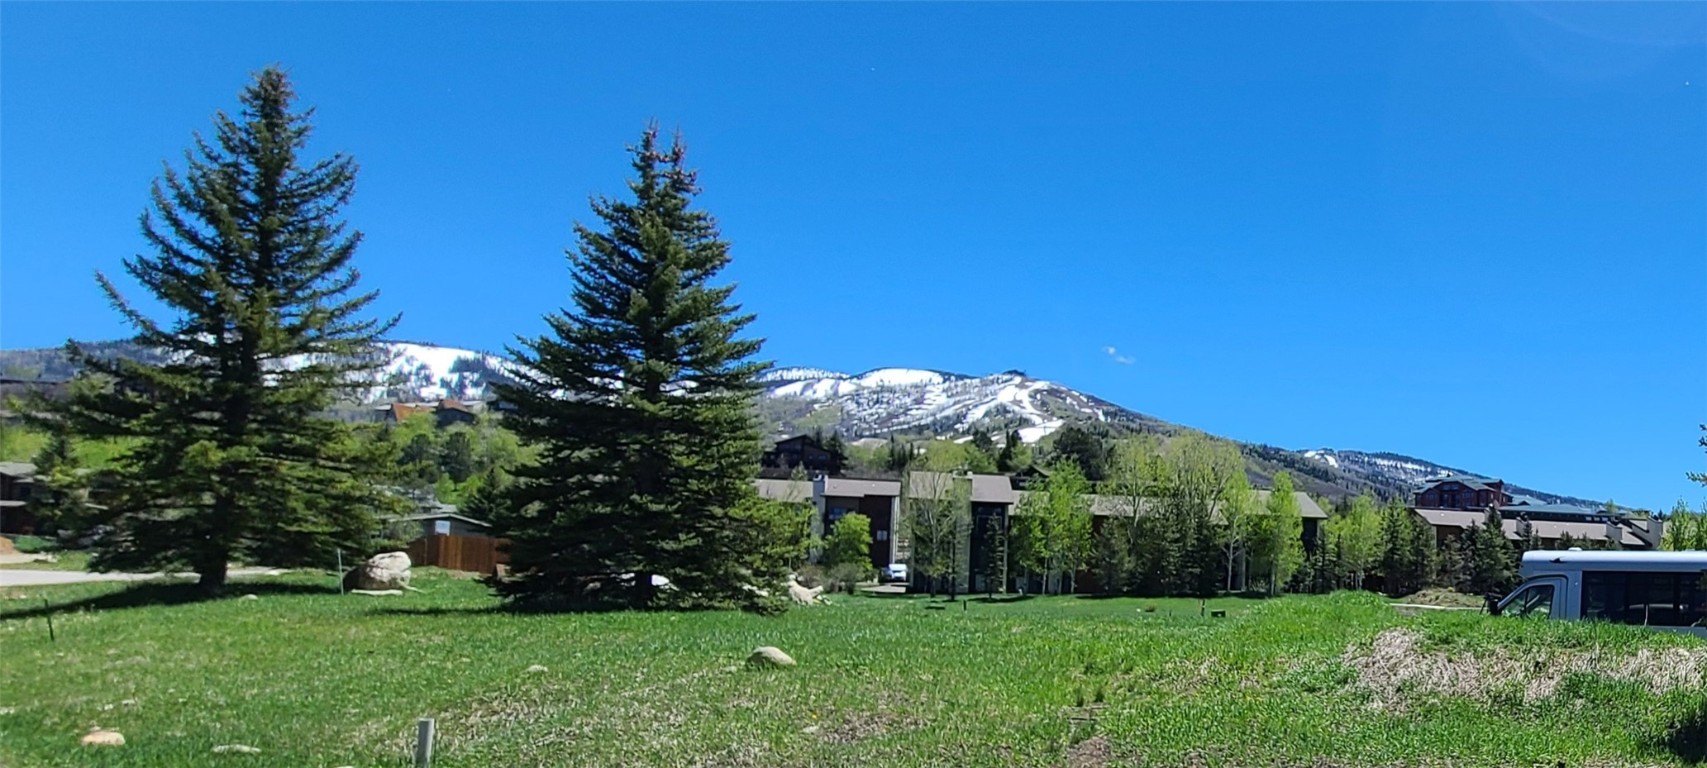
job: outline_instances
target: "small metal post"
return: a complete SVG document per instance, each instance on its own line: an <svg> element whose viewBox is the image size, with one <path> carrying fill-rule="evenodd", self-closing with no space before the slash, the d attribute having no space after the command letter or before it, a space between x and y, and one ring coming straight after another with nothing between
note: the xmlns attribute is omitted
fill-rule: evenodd
<svg viewBox="0 0 1707 768"><path fill-rule="evenodd" d="M337 578L340 595L345 594L344 587L344 571L341 548L337 548Z"/></svg>
<svg viewBox="0 0 1707 768"><path fill-rule="evenodd" d="M50 635L50 642L56 642L56 636L53 624L50 604L48 599L44 598L44 611Z"/></svg>
<svg viewBox="0 0 1707 768"><path fill-rule="evenodd" d="M418 720L418 728L415 755L415 768L430 768L432 759L433 745L435 734L435 720L431 718L422 718Z"/></svg>

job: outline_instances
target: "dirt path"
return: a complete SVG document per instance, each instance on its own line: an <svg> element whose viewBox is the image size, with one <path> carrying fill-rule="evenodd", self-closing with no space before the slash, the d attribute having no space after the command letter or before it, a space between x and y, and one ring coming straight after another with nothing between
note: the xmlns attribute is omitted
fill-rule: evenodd
<svg viewBox="0 0 1707 768"><path fill-rule="evenodd" d="M194 573L98 573L66 571L17 569L0 569L0 588L57 585L96 582L117 582L144 581L161 578L194 578ZM229 575L235 577L254 576L273 573L270 569L256 568L232 569Z"/></svg>

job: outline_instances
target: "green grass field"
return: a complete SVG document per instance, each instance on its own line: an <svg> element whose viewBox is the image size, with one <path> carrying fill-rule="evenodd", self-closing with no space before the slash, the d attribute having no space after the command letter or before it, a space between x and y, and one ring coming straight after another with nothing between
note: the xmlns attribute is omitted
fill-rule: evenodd
<svg viewBox="0 0 1707 768"><path fill-rule="evenodd" d="M1202 765L1681 765L1707 753L1707 645L1696 639L1617 627L1553 624L1456 612L1406 617L1371 595L1209 601L1226 619L1200 617L1197 601L1047 598L931 609L923 598L861 597L768 618L733 613L521 615L500 612L482 584L423 572L418 594L379 599L330 593L331 576L295 575L240 584L260 599L189 603L179 587L102 585L12 590L0 605L0 766L407 766L415 719L438 718L437 766ZM742 662L755 645L779 645L800 662L793 670L750 670ZM123 732L123 748L79 747L78 738L94 725ZM259 754L215 754L225 744L251 745ZM56 605L50 640L42 599Z"/></svg>

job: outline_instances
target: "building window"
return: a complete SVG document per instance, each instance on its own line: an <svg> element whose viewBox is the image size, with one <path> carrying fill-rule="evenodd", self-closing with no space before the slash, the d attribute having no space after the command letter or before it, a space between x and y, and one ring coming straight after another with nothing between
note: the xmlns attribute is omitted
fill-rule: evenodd
<svg viewBox="0 0 1707 768"><path fill-rule="evenodd" d="M889 538L889 531L885 530L880 530L876 532L875 541L880 542L886 542Z"/></svg>
<svg viewBox="0 0 1707 768"><path fill-rule="evenodd" d="M448 535L451 531L450 520L435 520L433 523L433 530L435 534L442 535Z"/></svg>

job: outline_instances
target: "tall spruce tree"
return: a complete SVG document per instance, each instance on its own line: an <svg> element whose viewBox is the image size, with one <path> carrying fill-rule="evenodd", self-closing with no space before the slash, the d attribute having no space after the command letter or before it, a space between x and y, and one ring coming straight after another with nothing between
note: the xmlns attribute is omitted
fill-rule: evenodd
<svg viewBox="0 0 1707 768"><path fill-rule="evenodd" d="M627 183L633 199L596 198L591 206L603 229L576 225L578 247L568 255L573 270L570 307L546 317L550 333L521 342L516 385L500 387L501 396L515 407L506 424L541 450L538 464L517 468L513 513L500 519L516 578L500 587L507 596L577 600L592 595L635 607L743 605L757 607L758 588L777 595L796 547L788 539L799 521L781 519L782 512L758 501L753 485L761 443L752 408L766 364L753 360L762 342L738 336L754 318L732 301L734 286L713 284L731 257L711 214L691 207L699 188L679 137L665 149L653 125L631 149L634 178ZM673 589L660 591L653 576L664 576Z"/></svg>
<svg viewBox="0 0 1707 768"><path fill-rule="evenodd" d="M222 589L231 559L278 566L328 561L335 546L361 548L372 530L371 511L384 502L365 480L372 468L343 425L320 416L348 386L382 364L378 339L396 323L364 318L377 292L357 293L358 272L351 266L361 235L346 230L339 213L353 193L357 165L349 157L305 158L311 111L294 111L295 94L284 72L272 67L259 72L241 95L238 115L215 114L212 140L197 137L181 172L169 167L152 188L152 211L142 217L142 232L155 253L126 259L125 270L168 311L169 319L153 319L131 304L104 274L97 279L113 305L136 331L134 343L163 353L163 365L104 359L68 342L68 352L97 386L78 387L51 411L76 435L88 438L132 438L136 443L117 459L118 492L108 503L92 566L103 569L190 567L209 593Z"/></svg>

